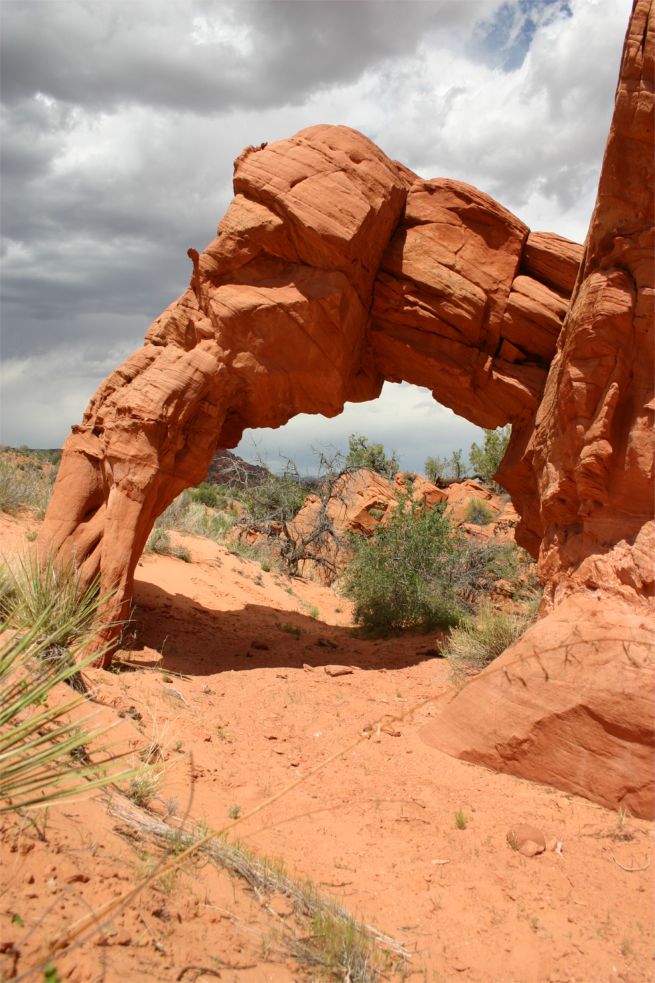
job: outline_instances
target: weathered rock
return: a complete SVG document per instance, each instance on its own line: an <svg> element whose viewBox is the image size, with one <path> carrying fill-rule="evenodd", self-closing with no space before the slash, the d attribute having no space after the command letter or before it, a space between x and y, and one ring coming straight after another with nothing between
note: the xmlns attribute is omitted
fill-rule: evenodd
<svg viewBox="0 0 655 983"><path fill-rule="evenodd" d="M570 596L531 628L493 664L459 691L436 720L421 731L424 741L449 753L486 766L565 789L639 816L652 816L655 811L655 772L653 768L653 743L655 739L655 702L653 698L655 637L651 604L610 598L600 592L580 592Z"/></svg>
<svg viewBox="0 0 655 983"><path fill-rule="evenodd" d="M536 483L525 487L516 504L524 519L534 510L531 527L541 540L539 571L545 586L546 616L455 698L425 734L427 740L457 755L573 791L642 816L655 816L655 611L654 431L655 333L653 155L655 28L649 0L637 0L629 25L611 129L583 263L533 432L523 451ZM500 476L515 464L505 461Z"/></svg>
<svg viewBox="0 0 655 983"><path fill-rule="evenodd" d="M344 127L317 126L281 142L245 150L235 163L234 198L214 240L202 254L189 249L194 268L189 288L150 327L143 346L101 385L68 442L38 546L62 559L75 557L84 579L100 573L103 588L117 592L104 613L118 620L127 613L134 569L155 518L183 488L202 480L217 446L235 447L245 427L278 426L300 411L336 415L346 402L375 398L385 378L424 384L446 405L484 427L512 423L512 438L498 476L522 518L516 538L540 559L547 617L511 651L529 684L500 688L505 662L483 674L452 703L437 726L451 751L642 812L650 808L650 725L641 699L653 671L645 657L624 655L623 642L655 592L653 496L654 329L653 240L653 26L650 0L635 0L598 196L580 271L578 247L550 233L532 233L514 216L475 188L450 180L424 181L389 159L363 135ZM604 636L596 635L595 603L603 604ZM468 703L473 688L478 695L473 738ZM578 638L582 647L574 659L562 658ZM569 750L578 746L579 767ZM559 638L555 656L547 647ZM116 626L104 638L116 640Z"/></svg>
<svg viewBox="0 0 655 983"><path fill-rule="evenodd" d="M515 425L532 419L541 398L548 365L567 306L568 295L559 295L545 285L522 274L521 262L529 231L517 218L486 195L463 183L441 179L416 182L409 191L404 215L382 259L375 287L371 341L376 364L386 379L400 379L431 388L436 399L483 427L497 427L509 421ZM527 308L522 320L516 321L521 303Z"/></svg>

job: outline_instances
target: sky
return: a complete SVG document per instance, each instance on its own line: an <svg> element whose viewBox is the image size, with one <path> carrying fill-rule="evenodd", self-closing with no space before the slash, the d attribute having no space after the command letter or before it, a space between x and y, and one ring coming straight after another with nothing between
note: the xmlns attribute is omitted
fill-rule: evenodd
<svg viewBox="0 0 655 983"><path fill-rule="evenodd" d="M232 161L246 145L284 138L314 123L344 124L357 128L424 178L446 176L469 182L496 198L535 230L550 230L583 242L593 206L631 0L182 0L2 0L0 11L1 182L0 443L60 447L101 380L140 343L151 321L187 287L190 272L186 248L207 246L231 198ZM293 457L302 471L312 472L315 448L346 449L349 433L361 433L398 451L402 468L420 469L427 455L446 455L481 438L481 431L434 402L428 390L388 383L378 401L349 406L334 420L301 414L280 430L247 431L237 452L277 467L282 457Z"/></svg>

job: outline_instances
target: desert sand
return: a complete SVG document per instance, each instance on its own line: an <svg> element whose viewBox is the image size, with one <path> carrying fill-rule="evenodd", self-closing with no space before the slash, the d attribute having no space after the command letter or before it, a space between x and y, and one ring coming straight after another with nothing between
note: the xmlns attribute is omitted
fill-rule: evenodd
<svg viewBox="0 0 655 983"><path fill-rule="evenodd" d="M652 979L652 825L573 795L452 758L425 743L421 734L453 691L445 661L437 657L436 634L370 640L353 630L349 602L326 586L268 571L208 540L184 535L193 562L148 555L138 565L129 645L118 653L115 673L93 668L85 672L102 715L119 721L118 737L138 764L140 752L156 743L161 750L156 791L147 809L139 809L115 789L26 817L5 814L0 821L0 971L4 978L44 979L43 969L30 974L44 945L114 897L129 892L163 855L143 824L165 822L171 827L226 829L257 855L282 860L290 873L338 899L351 913L403 945L411 958L387 974L388 979L514 983L638 983ZM284 981L321 978L317 970L292 958L279 940L294 922L288 898L258 899L247 884L201 859L150 884L116 914L94 925L70 953L52 960L61 981L176 980ZM506 834L521 823L533 826L562 846L529 858L511 848ZM4 554L24 548L33 520L1 516L0 540ZM295 783L294 787L248 820L249 811Z"/></svg>

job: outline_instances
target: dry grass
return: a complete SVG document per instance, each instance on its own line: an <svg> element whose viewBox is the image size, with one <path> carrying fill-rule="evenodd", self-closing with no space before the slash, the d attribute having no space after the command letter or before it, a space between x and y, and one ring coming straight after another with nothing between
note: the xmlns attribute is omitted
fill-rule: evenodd
<svg viewBox="0 0 655 983"><path fill-rule="evenodd" d="M262 905L274 914L269 902L273 895L281 895L291 902L294 917L284 921L275 916L281 926L281 936L277 939L295 959L311 968L315 979L329 979L362 983L380 983L391 970L398 970L408 962L409 954L399 943L370 926L358 921L334 899L322 893L313 883L292 877L280 862L257 856L239 842L230 843L218 835L199 846L198 854L249 885ZM113 797L110 804L111 812L125 824L160 841L168 854L181 854L191 846L207 837L207 829L201 826L188 831L172 827L152 814L136 809L124 800Z"/></svg>
<svg viewBox="0 0 655 983"><path fill-rule="evenodd" d="M494 609L489 601L482 604L476 615L467 619L457 627L452 629L448 638L441 648L442 655L448 660L454 677L458 679L478 673L499 656L519 638L536 617L538 602L535 600L524 605L520 612L514 613Z"/></svg>

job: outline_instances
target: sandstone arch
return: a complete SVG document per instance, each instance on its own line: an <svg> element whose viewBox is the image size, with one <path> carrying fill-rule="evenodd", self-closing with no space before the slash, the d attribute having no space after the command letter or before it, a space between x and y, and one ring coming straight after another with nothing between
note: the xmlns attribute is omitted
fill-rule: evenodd
<svg viewBox="0 0 655 983"><path fill-rule="evenodd" d="M150 327L143 346L103 382L66 444L62 465L41 538L62 557L73 556L89 580L100 572L105 587L120 586L122 601L129 595L133 570L155 518L184 487L202 480L217 446L235 446L246 427L278 426L299 412L337 415L345 401L376 398L385 379L412 381L431 388L437 398L480 425L492 427L512 421L517 433L530 432L583 249L553 235L531 235L524 224L477 189L449 180L423 181L390 160L363 135L344 127L316 126L278 143L244 152L235 164L234 197L213 241L201 254L189 251L194 266L189 287Z"/></svg>
<svg viewBox="0 0 655 983"><path fill-rule="evenodd" d="M521 541L537 556L550 613L503 658L521 665L520 683L507 670L484 674L453 703L427 738L455 753L644 812L654 811L652 773L653 715L646 684L652 685L653 638L646 623L655 586L653 566L653 351L653 24L650 0L636 0L626 41L614 117L586 251L553 234L531 233L522 222L478 190L451 180L422 181L357 132L341 127L315 126L279 143L245 150L235 163L234 198L208 249L188 252L194 265L190 286L150 327L143 346L103 382L65 446L62 465L38 544L62 558L74 556L87 579L100 572L105 587L118 587L115 615L125 613L135 566L155 518L183 488L202 480L216 446L235 446L244 427L278 426L300 411L336 415L346 400L363 401L378 396L384 378L426 384L440 401L484 427L513 423L513 438L500 475L522 517ZM584 742L582 767L574 756Z"/></svg>

